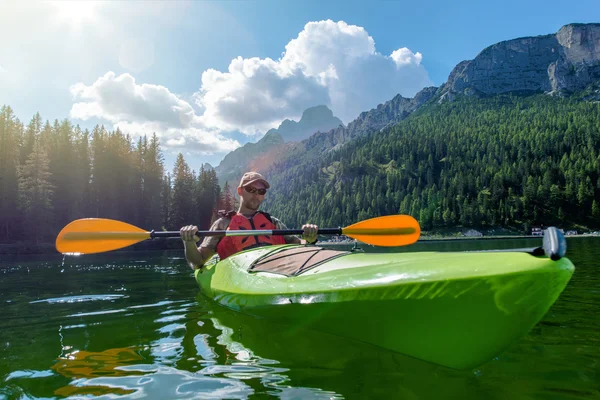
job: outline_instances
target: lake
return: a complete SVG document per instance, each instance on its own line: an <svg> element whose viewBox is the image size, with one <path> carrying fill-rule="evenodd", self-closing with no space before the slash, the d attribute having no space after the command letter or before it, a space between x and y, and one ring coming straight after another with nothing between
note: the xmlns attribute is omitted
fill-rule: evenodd
<svg viewBox="0 0 600 400"><path fill-rule="evenodd" d="M206 399L282 398L287 399L595 399L600 399L600 237L585 238L568 238L567 256L576 266L574 276L561 296L539 324L531 332L493 360L473 370L458 371L420 361L372 346L322 333L255 319L217 306L202 295L181 252L118 252L64 258L60 255L0 256L0 399L30 399L97 396L105 398ZM439 241L421 242L397 251L453 251L534 247L541 244L541 239ZM387 251L365 245L364 251Z"/></svg>

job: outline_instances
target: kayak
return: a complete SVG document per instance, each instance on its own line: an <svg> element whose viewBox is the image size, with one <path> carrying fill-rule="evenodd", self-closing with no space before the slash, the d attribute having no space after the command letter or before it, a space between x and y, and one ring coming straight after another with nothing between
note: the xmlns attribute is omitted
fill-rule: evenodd
<svg viewBox="0 0 600 400"><path fill-rule="evenodd" d="M525 335L546 313L566 286L575 269L569 258L561 257L556 260L522 251L494 252L447 252L371 253L333 250L317 246L280 245L261 247L240 252L222 261L216 256L194 273L203 294L225 307L252 316L295 325L371 344L422 360L456 369L474 368L494 358L519 338ZM277 341L276 331L268 340Z"/></svg>

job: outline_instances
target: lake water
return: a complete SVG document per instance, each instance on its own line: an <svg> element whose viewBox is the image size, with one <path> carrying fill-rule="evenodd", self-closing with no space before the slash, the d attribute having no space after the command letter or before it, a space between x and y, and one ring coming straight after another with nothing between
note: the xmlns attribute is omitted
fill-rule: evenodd
<svg viewBox="0 0 600 400"><path fill-rule="evenodd" d="M313 331L304 331L245 316L216 306L202 295L180 252L116 252L63 259L60 255L0 257L0 399L32 399L74 397L181 399L193 398L381 399L600 399L600 238L569 238L567 256L576 266L575 274L560 298L533 330L495 359L473 370L457 371L423 362L372 346ZM541 244L541 239L421 242L400 251L451 251L533 247ZM385 251L371 246L365 246L365 251Z"/></svg>

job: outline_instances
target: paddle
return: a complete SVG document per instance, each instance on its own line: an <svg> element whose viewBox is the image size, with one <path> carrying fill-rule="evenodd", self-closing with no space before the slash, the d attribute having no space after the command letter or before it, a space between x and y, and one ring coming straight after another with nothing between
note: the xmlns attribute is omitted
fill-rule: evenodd
<svg viewBox="0 0 600 400"><path fill-rule="evenodd" d="M120 249L148 239L174 237L180 237L180 231L147 231L124 222L108 219L92 218L74 220L63 228L56 239L56 249L62 253L90 254ZM374 218L359 222L344 228L326 228L317 230L320 235L345 235L368 244L387 247L408 245L417 241L420 235L420 227L418 223L413 217L406 215L392 215ZM237 230L199 231L195 234L200 238L207 236L248 236L271 235L296 235L304 233L302 229L286 229L284 230Z"/></svg>

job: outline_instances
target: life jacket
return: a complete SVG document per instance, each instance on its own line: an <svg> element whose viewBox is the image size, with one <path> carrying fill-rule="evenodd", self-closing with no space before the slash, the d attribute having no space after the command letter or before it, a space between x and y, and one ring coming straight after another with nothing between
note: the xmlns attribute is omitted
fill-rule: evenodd
<svg viewBox="0 0 600 400"><path fill-rule="evenodd" d="M281 244L285 244L284 236L276 235L261 236L226 236L222 238L217 246L217 252L221 261L230 256L243 250L255 247ZM222 216L232 218L227 229L228 230L274 230L276 227L268 213L258 211L253 217L249 219L242 215L236 212L222 213L218 213Z"/></svg>

